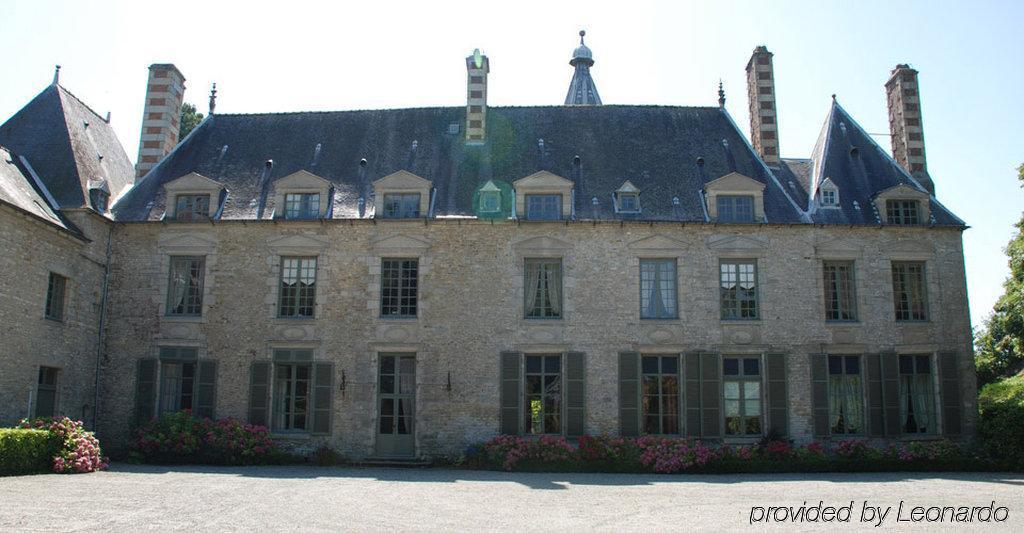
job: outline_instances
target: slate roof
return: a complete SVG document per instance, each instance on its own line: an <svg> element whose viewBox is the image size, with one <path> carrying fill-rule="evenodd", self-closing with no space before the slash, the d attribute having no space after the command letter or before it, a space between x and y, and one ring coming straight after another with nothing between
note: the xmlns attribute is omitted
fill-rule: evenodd
<svg viewBox="0 0 1024 533"><path fill-rule="evenodd" d="M37 187L28 168L21 162L18 156L0 145L0 202L8 204L41 220L77 234L78 230L61 216L53 207L50 201L46 198L47 192Z"/></svg>
<svg viewBox="0 0 1024 533"><path fill-rule="evenodd" d="M58 84L51 84L0 127L0 144L26 158L57 202L59 208L88 207L88 180L105 179L111 195L115 197L133 183L134 175L132 164L110 125L80 100Z"/></svg>

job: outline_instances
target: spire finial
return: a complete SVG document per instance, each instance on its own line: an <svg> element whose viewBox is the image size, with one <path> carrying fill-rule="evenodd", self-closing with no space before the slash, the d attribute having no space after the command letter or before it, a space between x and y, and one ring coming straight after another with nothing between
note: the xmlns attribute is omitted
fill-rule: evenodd
<svg viewBox="0 0 1024 533"><path fill-rule="evenodd" d="M55 69L54 73L53 82L51 82L55 85L59 84L59 75L61 67L59 64L55 65Z"/></svg>
<svg viewBox="0 0 1024 533"><path fill-rule="evenodd" d="M213 116L214 112L216 103L216 96L217 90L215 81L212 85L209 98L209 106L208 114Z"/></svg>
<svg viewBox="0 0 1024 533"><path fill-rule="evenodd" d="M831 96L832 100L835 101L836 99L836 94L833 93Z"/></svg>
<svg viewBox="0 0 1024 533"><path fill-rule="evenodd" d="M585 30L580 30L579 32L580 40L580 44L583 45L584 43L584 39L586 32Z"/></svg>
<svg viewBox="0 0 1024 533"><path fill-rule="evenodd" d="M720 78L718 86L718 97L719 95L718 101L720 107L724 107L726 101L724 89L722 80Z"/></svg>

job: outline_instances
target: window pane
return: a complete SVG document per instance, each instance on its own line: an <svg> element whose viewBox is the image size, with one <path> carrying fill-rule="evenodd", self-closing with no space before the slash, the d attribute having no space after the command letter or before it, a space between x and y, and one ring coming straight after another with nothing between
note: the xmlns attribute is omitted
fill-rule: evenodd
<svg viewBox="0 0 1024 533"><path fill-rule="evenodd" d="M840 356L828 356L828 373L831 375L841 375L843 372L843 358Z"/></svg>
<svg viewBox="0 0 1024 533"><path fill-rule="evenodd" d="M189 221L204 220L209 218L210 195L178 195L175 201L175 219L181 221Z"/></svg>
<svg viewBox="0 0 1024 533"><path fill-rule="evenodd" d="M860 373L859 365L860 359L856 356L845 356L845 370L846 374L855 375Z"/></svg>
<svg viewBox="0 0 1024 533"><path fill-rule="evenodd" d="M743 358L743 371L744 375L750 376L754 376L759 375L759 362L760 362L758 358Z"/></svg>
<svg viewBox="0 0 1024 533"><path fill-rule="evenodd" d="M753 201L753 196L718 195L716 200L718 215L718 221L725 222L754 222Z"/></svg>
<svg viewBox="0 0 1024 533"><path fill-rule="evenodd" d="M561 259L526 259L524 263L525 278L524 282L525 314L526 318L545 318L554 319L561 318L562 290Z"/></svg>
<svg viewBox="0 0 1024 533"><path fill-rule="evenodd" d="M50 272L48 280L48 287L47 296L45 304L45 316L50 319L59 320L63 320L64 305L66 285L66 278L58 274Z"/></svg>
<svg viewBox="0 0 1024 533"><path fill-rule="evenodd" d="M314 316L316 283L316 273L317 259L313 257L306 258L288 257L281 257L281 285L279 291L279 315L283 317L310 317Z"/></svg>
<svg viewBox="0 0 1024 533"><path fill-rule="evenodd" d="M856 320L856 305L852 262L827 261L823 265L824 295L827 320Z"/></svg>
<svg viewBox="0 0 1024 533"><path fill-rule="evenodd" d="M723 388L724 394L725 399L730 400L738 400L740 397L740 382L734 381L726 381Z"/></svg>
<svg viewBox="0 0 1024 533"><path fill-rule="evenodd" d="M538 434L545 433L561 433L561 380L560 371L561 357L556 354L546 356L526 356L526 374L524 382L524 429L526 433Z"/></svg>
<svg viewBox="0 0 1024 533"><path fill-rule="evenodd" d="M723 358L723 371L724 375L739 375L739 359L733 358Z"/></svg>
<svg viewBox="0 0 1024 533"><path fill-rule="evenodd" d="M294 193L285 195L285 206L284 215L286 219L311 219L318 218L320 214L320 193Z"/></svg>
<svg viewBox="0 0 1024 533"><path fill-rule="evenodd" d="M723 262L720 266L720 283L721 317L725 319L756 319L758 315L757 306L756 268L755 262L745 261L743 262Z"/></svg>
<svg viewBox="0 0 1024 533"><path fill-rule="evenodd" d="M416 193L384 194L384 212L383 214L385 218L418 218L420 215L420 194Z"/></svg>
<svg viewBox="0 0 1024 533"><path fill-rule="evenodd" d="M167 311L169 315L182 315L197 316L201 315L205 266L205 257L172 256L170 266Z"/></svg>
<svg viewBox="0 0 1024 533"><path fill-rule="evenodd" d="M894 303L896 320L908 320L919 321L927 319L926 310L927 306L926 289L924 273L925 267L923 262L892 262L892 268Z"/></svg>
<svg viewBox="0 0 1024 533"><path fill-rule="evenodd" d="M662 260L641 260L640 264L641 300L641 318L660 319L677 318L676 303L676 261L672 259Z"/></svg>
<svg viewBox="0 0 1024 533"><path fill-rule="evenodd" d="M381 294L381 317L415 317L417 313L418 291L418 259L386 259L382 261Z"/></svg>
<svg viewBox="0 0 1024 533"><path fill-rule="evenodd" d="M673 356L669 357L661 357L661 369L662 373L672 375L677 374L678 364L678 359Z"/></svg>
<svg viewBox="0 0 1024 533"><path fill-rule="evenodd" d="M561 203L561 195L525 195L526 205L526 218L529 220L559 220L561 217L561 211L562 207Z"/></svg>

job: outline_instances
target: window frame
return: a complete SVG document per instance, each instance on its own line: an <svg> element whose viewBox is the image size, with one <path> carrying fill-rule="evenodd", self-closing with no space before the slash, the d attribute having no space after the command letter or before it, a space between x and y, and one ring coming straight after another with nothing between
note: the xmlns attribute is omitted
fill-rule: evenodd
<svg viewBox="0 0 1024 533"><path fill-rule="evenodd" d="M931 318L929 303L927 269L927 261L891 261L892 288L895 322L920 323L929 322ZM919 267L920 317L914 317L915 312L912 301L913 291L909 289L911 281L907 279L897 279L908 276L912 267ZM905 296L906 304L906 318L902 317L900 308L901 296ZM904 272L900 272L901 269L908 269ZM901 287L903 291L898 290Z"/></svg>
<svg viewBox="0 0 1024 533"><path fill-rule="evenodd" d="M566 409L565 396L566 381L565 370L565 353L524 353L522 359L522 370L523 382L520 390L522 410L521 429L522 435L540 437L546 435L565 435L565 413ZM558 406L557 410L558 432L532 432L528 429L532 426L532 417L527 416L533 414L530 402L531 395L528 391L529 376L540 376L541 386L541 413L542 421L546 424L546 419L549 415L544 407L544 401L549 394L545 393L545 378L551 375L558 375ZM530 358L540 358L541 373L529 372L529 362ZM549 358L558 358L558 369L557 374L547 370L546 363Z"/></svg>
<svg viewBox="0 0 1024 533"><path fill-rule="evenodd" d="M922 216L921 201L917 199L903 198L891 198L885 200L886 223L890 225L913 226L922 224Z"/></svg>
<svg viewBox="0 0 1024 533"><path fill-rule="evenodd" d="M313 430L312 426L313 420L316 379L313 349L309 348L275 348L272 352L269 389L268 427L272 434L312 434ZM298 398L295 385L301 380L298 376L299 367L306 368L305 410L302 416L303 428L294 427L296 416L294 404ZM293 409L283 412L279 411L282 397L278 390L279 373L282 367L287 367L294 369L289 374L288 378L291 394L282 396L285 399L291 398L290 405ZM278 417L291 417L285 427L278 423Z"/></svg>
<svg viewBox="0 0 1024 533"><path fill-rule="evenodd" d="M640 379L639 394L639 407L640 417L639 432L643 435L672 436L682 436L684 419L684 384L685 378L682 374L682 363L679 354L662 354L652 353L646 354L640 353L639 358L639 374ZM665 404L662 400L666 395L663 391L662 380L668 376L676 379L675 407L675 418L676 432L664 432L667 415L662 410ZM657 383L658 393L653 395L645 393L645 381L648 376L657 376ZM646 401L646 397L657 397L660 411L654 415L648 414ZM658 420L659 432L655 433L647 431L647 421L650 416L657 416ZM644 369L644 359L657 359L658 372L650 373ZM663 363L666 359L675 361L676 372L665 372Z"/></svg>
<svg viewBox="0 0 1024 533"><path fill-rule="evenodd" d="M564 292L564 266L562 258L546 257L525 257L523 261L523 319L528 320L564 320L565 312L564 303L565 299ZM541 277L541 271L538 271L538 285L537 292L532 294L528 286L529 273L531 265L552 267L557 265L558 281L558 309L556 315L552 305L546 307L541 305L537 314L531 316L531 310L536 309L533 304L539 299L544 300L543 296L537 294L542 293L546 296L549 303L553 303L550 297L550 289L547 285L547 276ZM548 312L553 314L544 314ZM543 310L550 309L550 311Z"/></svg>
<svg viewBox="0 0 1024 533"><path fill-rule="evenodd" d="M278 291L276 306L276 317L280 319L295 320L302 320L315 319L317 315L317 283L319 264L319 256L292 256L282 255L279 260ZM295 288L286 289L285 283L286 261L296 261L295 269ZM286 290L290 290L294 290L293 303L294 311L290 313L284 313ZM300 286L310 262L312 260L313 278L312 284L307 283L304 287ZM302 310L308 307L309 314L302 314ZM309 302L307 306L301 305L304 300Z"/></svg>
<svg viewBox="0 0 1024 533"><path fill-rule="evenodd" d="M718 283L720 311L720 319L727 321L755 321L761 319L759 279L759 267L757 259L724 258L719 260ZM735 271L737 296L735 300L736 311L735 316L727 316L726 293L727 289L722 286L724 273L722 267L726 265L733 265L737 267ZM740 265L753 265L753 291L752 298L740 299L738 294L740 279ZM742 316L741 303L745 301L753 301L753 316Z"/></svg>
<svg viewBox="0 0 1024 533"><path fill-rule="evenodd" d="M640 200L638 192L617 192L616 195L618 212L626 214L636 214L641 213ZM622 202L627 198L631 198L633 202L633 207L632 209L624 207Z"/></svg>
<svg viewBox="0 0 1024 533"><path fill-rule="evenodd" d="M383 200L382 218L389 219L412 219L421 218L421 207L422 196L420 192L383 192ZM389 210L392 206L389 202L393 200L397 201L397 211ZM407 211L410 205L415 205L415 211Z"/></svg>
<svg viewBox="0 0 1024 533"><path fill-rule="evenodd" d="M766 387L764 361L761 354L723 354L719 359L721 370L721 384L720 397L722 401L721 407L722 433L724 439L751 439L756 440L767 434L766 398ZM725 395L726 383L732 381L739 382L738 392L739 396L735 401L739 402L739 413L740 423L744 433L736 434L729 433L728 416L726 404L728 400ZM751 416L746 414L746 388L744 384L750 382L758 382L758 389L759 415ZM727 375L725 371L725 362L728 358L737 360L738 370L737 375ZM746 421L755 417L759 419L759 433L746 433ZM756 360L758 365L758 371L756 375L746 373L744 361L749 359Z"/></svg>
<svg viewBox="0 0 1024 533"><path fill-rule="evenodd" d="M825 314L825 321L831 323L854 323L859 321L859 314L856 284L856 262L852 260L835 260L827 259L822 261L823 302ZM830 282L828 271L830 267L835 269L846 268L849 277L844 284L838 269L834 275L834 280ZM833 309L830 303L833 299L837 306L835 310L837 317L832 316ZM844 311L848 318L843 318L844 313L843 304L844 300L849 304L850 308ZM834 296L830 297L830 286L836 290ZM844 290L849 292L844 297Z"/></svg>
<svg viewBox="0 0 1024 533"><path fill-rule="evenodd" d="M639 276L640 320L679 320L679 313L678 259L673 257L669 258L650 258L645 257L639 259ZM663 280L660 278L661 272L657 265L671 262L672 299L673 298L672 312L668 313L663 316L645 316L646 312L644 302L645 297L644 292L644 268L645 264L652 264L656 265L654 271L654 279L652 279L652 284ZM660 288L653 288L654 293L660 294Z"/></svg>
<svg viewBox="0 0 1024 533"><path fill-rule="evenodd" d="M283 216L284 220L314 220L321 217L320 192L285 192L283 196L284 205Z"/></svg>
<svg viewBox="0 0 1024 533"><path fill-rule="evenodd" d="M821 189L820 206L824 208L839 208L838 190L834 188L829 187Z"/></svg>
<svg viewBox="0 0 1024 533"><path fill-rule="evenodd" d="M726 223L755 223L757 220L755 206L755 195L749 194L719 194L715 196L717 218L716 221ZM740 200L749 201L749 219L742 219L738 218L738 209ZM729 212L729 216L724 215Z"/></svg>
<svg viewBox="0 0 1024 533"><path fill-rule="evenodd" d="M563 195L560 193L526 193L524 196L524 218L529 221L557 221L563 219ZM550 200L555 198L555 204L554 217L549 216L544 212L552 206L543 205L546 200ZM539 217L534 215L534 210L531 205L531 200L537 200L541 202L540 206L542 213L538 213Z"/></svg>
<svg viewBox="0 0 1024 533"><path fill-rule="evenodd" d="M864 358L858 354L826 354L826 366L828 401L829 435L850 437L863 436L867 434L866 430L868 413L866 406L866 374L864 366ZM843 405L839 407L843 413L849 412L850 402L860 407L860 426L857 431L836 432L834 428L833 417L834 408L833 399L833 376L839 376L839 380L844 382L854 376L860 378L854 399L845 394L841 394ZM858 371L856 374L849 373L849 367L847 361L851 358L856 359ZM838 358L841 372L837 374L832 373L832 358Z"/></svg>
<svg viewBox="0 0 1024 533"><path fill-rule="evenodd" d="M167 297L166 298L164 315L178 317L199 317L203 316L204 302L206 257L202 255L170 255L168 265ZM174 275L176 262L185 262L187 271L192 272L193 268L186 263L193 262L198 263L198 282L194 283L191 276L185 282L185 292L182 296L182 304L173 306L175 280ZM180 312L176 311L180 306L182 310Z"/></svg>
<svg viewBox="0 0 1024 533"><path fill-rule="evenodd" d="M162 346L159 350L156 391L156 416L179 411L183 409L195 410L199 381L199 366L198 349L194 347L178 346ZM165 374L168 366L181 366L181 374L177 375L177 380L180 384L177 388L177 393L174 402L176 408L170 409L165 407L165 397L169 391L164 390L167 378ZM186 365L190 365L192 369L190 380L189 406L182 406L183 387L186 381L185 372Z"/></svg>
<svg viewBox="0 0 1024 533"><path fill-rule="evenodd" d="M937 389L935 384L936 374L936 362L931 353L919 353L917 354L898 354L899 397L900 415L900 434L905 437L926 436L939 435L939 423L938 416L940 411L937 407ZM909 423L910 410L907 411L908 418L904 419L903 407L905 406L904 387L904 380L910 378L906 390L910 397L924 396L926 400L924 404L927 408L927 413L930 417L926 431L908 432L906 429ZM926 383L927 390L923 393L914 391L918 380L913 380L917 376L927 376L919 382ZM928 365L928 372L919 372L918 368L922 360L926 360ZM912 372L908 373L904 372L904 360L911 360Z"/></svg>
<svg viewBox="0 0 1024 533"><path fill-rule="evenodd" d="M418 308L420 283L419 278L420 271L419 258L407 257L383 257L380 264L380 308L379 317L383 319L418 319ZM394 286L388 287L389 276L389 264L395 264L390 270L397 271L397 276L394 280ZM411 270L406 263L412 263L416 275L408 276ZM388 313L387 309L395 309L396 313ZM394 300L393 304L387 303L388 298ZM409 306L408 301L413 302ZM411 313L407 312L411 307ZM403 300L407 301L404 305Z"/></svg>
<svg viewBox="0 0 1024 533"><path fill-rule="evenodd" d="M66 315L66 307L68 278L56 272L50 271L48 277L46 299L44 303L44 318L57 322L64 322Z"/></svg>
<svg viewBox="0 0 1024 533"><path fill-rule="evenodd" d="M174 221L190 222L205 221L211 219L210 209L212 201L212 195L208 193L176 193L175 198ZM197 211L197 200L205 201L205 210ZM181 215L185 212L189 213L188 218ZM185 200L185 206L181 205L183 200Z"/></svg>

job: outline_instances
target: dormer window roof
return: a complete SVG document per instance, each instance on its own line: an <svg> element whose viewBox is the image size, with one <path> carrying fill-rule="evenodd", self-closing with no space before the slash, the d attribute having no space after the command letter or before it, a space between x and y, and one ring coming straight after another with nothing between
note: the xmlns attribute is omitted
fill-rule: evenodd
<svg viewBox="0 0 1024 533"><path fill-rule="evenodd" d="M819 187L818 192L818 198L819 206L825 208L839 208L839 192L837 187L831 180L830 178L826 178Z"/></svg>
<svg viewBox="0 0 1024 533"><path fill-rule="evenodd" d="M223 197L224 188L222 184L197 173L191 173L166 183L164 187L167 197L164 218L169 220L184 221L195 221L208 220L214 218Z"/></svg>
<svg viewBox="0 0 1024 533"><path fill-rule="evenodd" d="M399 219L418 218L430 216L430 204L432 185L431 181L404 170L400 170L373 182L375 218Z"/></svg>
<svg viewBox="0 0 1024 533"><path fill-rule="evenodd" d="M713 221L731 223L752 223L765 221L764 202L764 184L737 172L731 172L706 184L704 190L708 216Z"/></svg>
<svg viewBox="0 0 1024 533"><path fill-rule="evenodd" d="M274 181L274 218L289 220L314 220L326 217L331 185L329 181L308 171L301 170Z"/></svg>
<svg viewBox="0 0 1024 533"><path fill-rule="evenodd" d="M930 198L928 194L905 184L901 184L885 190L877 194L874 200L880 223L891 225L916 225L925 224L930 221Z"/></svg>
<svg viewBox="0 0 1024 533"><path fill-rule="evenodd" d="M550 220L569 219L573 215L572 206L573 182L567 179L547 171L541 171L517 180L513 184L515 191L516 216L529 220Z"/></svg>
<svg viewBox="0 0 1024 533"><path fill-rule="evenodd" d="M627 179L614 194L614 205L617 213L630 214L636 214L641 212L640 199L640 190Z"/></svg>

